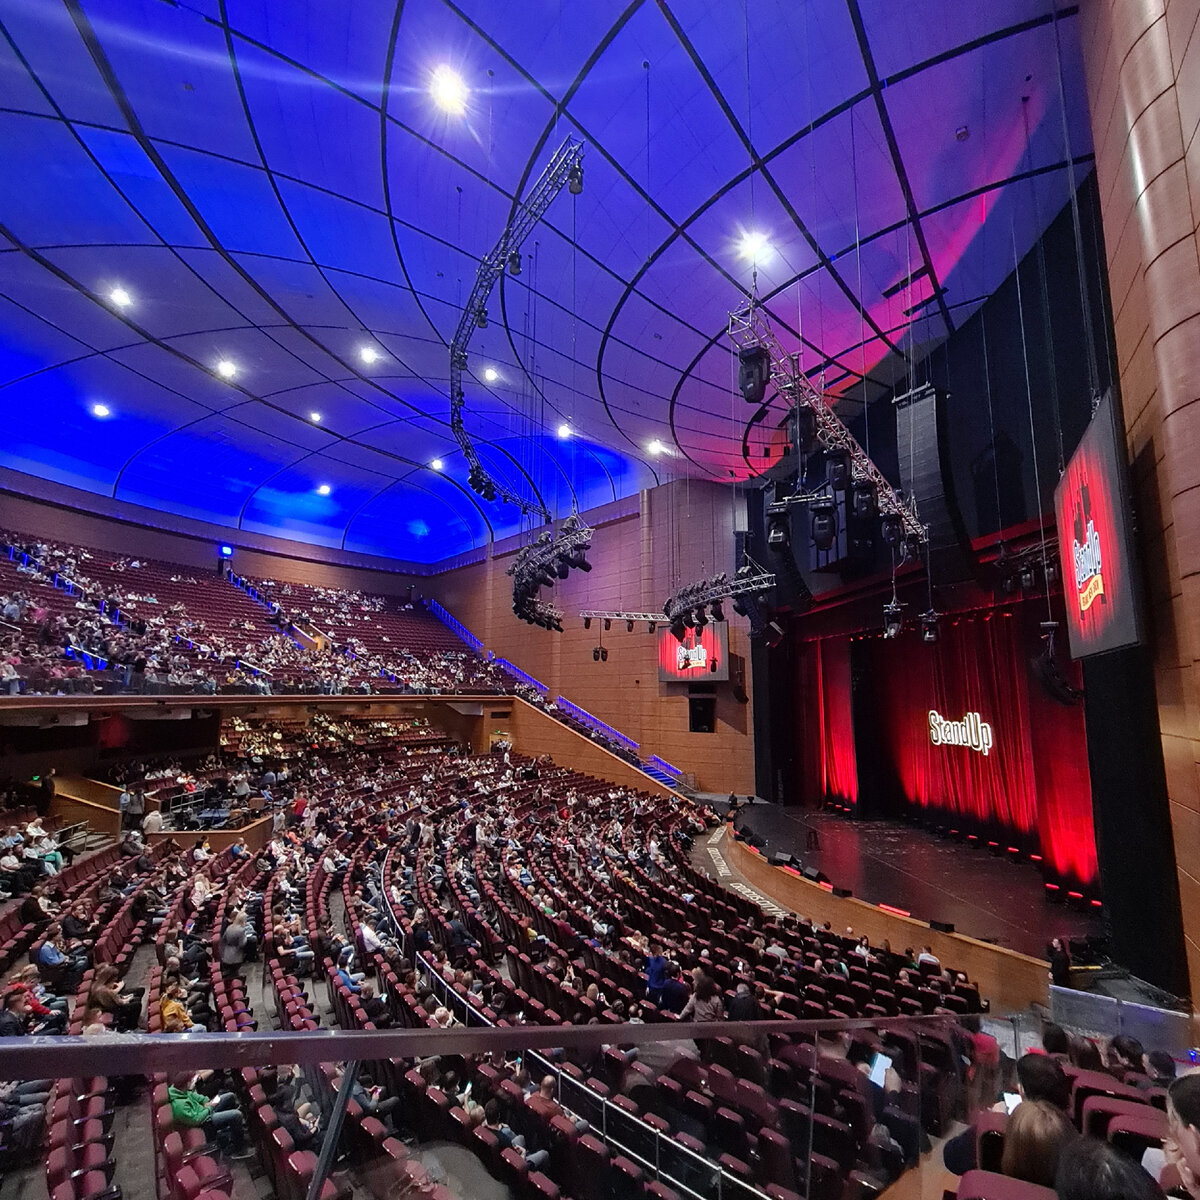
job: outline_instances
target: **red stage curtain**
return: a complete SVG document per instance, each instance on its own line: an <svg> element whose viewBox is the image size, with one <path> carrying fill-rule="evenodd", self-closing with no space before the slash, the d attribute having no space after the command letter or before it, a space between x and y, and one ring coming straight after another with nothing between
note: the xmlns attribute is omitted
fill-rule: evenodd
<svg viewBox="0 0 1200 1200"><path fill-rule="evenodd" d="M801 778L799 797L805 804L820 804L829 798L852 803L857 800L858 786L856 755L851 706L850 649L848 640L828 639L803 643L799 649L796 699L799 723L799 759Z"/></svg>
<svg viewBox="0 0 1200 1200"><path fill-rule="evenodd" d="M1094 884L1098 877L1082 706L1066 707L1048 698L1028 668L1029 656L1037 647L1035 616L995 614L988 620L982 616L942 622L941 639L935 646L922 643L914 631L905 631L897 640L874 639L867 643L870 679L881 718L880 737L906 802L962 818L971 825L1011 836L1028 849L1038 842L1051 874L1083 884ZM978 713L993 729L993 743L987 755L966 746L932 744L928 712L933 708L947 721L961 721L967 713Z"/></svg>

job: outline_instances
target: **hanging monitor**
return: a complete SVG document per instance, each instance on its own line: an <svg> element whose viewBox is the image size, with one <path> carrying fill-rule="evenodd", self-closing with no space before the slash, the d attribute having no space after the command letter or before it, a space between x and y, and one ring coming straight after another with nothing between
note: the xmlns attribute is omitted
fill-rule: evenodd
<svg viewBox="0 0 1200 1200"><path fill-rule="evenodd" d="M1127 482L1127 454L1111 392L1106 392L1055 490L1055 508L1063 574L1071 657L1076 659L1134 645L1143 639L1140 587L1131 529Z"/></svg>
<svg viewBox="0 0 1200 1200"><path fill-rule="evenodd" d="M658 634L658 678L664 682L715 682L729 680L728 641L728 623L723 621L711 620L701 627L686 629L683 641L678 640L668 628Z"/></svg>

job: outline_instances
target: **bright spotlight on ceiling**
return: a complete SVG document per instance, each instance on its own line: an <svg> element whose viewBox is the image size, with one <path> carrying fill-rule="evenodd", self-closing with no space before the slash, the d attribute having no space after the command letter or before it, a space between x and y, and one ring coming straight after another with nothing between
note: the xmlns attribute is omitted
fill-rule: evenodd
<svg viewBox="0 0 1200 1200"><path fill-rule="evenodd" d="M223 359L216 364L216 371L223 379L231 379L237 374L237 367L231 360Z"/></svg>
<svg viewBox="0 0 1200 1200"><path fill-rule="evenodd" d="M111 415L111 409L106 405L102 403L96 403L91 406L91 410L92 415L98 418L106 418Z"/></svg>
<svg viewBox="0 0 1200 1200"><path fill-rule="evenodd" d="M566 439L570 437L572 431L569 425L565 423L563 423L558 426L557 433L558 438L562 439Z"/></svg>
<svg viewBox="0 0 1200 1200"><path fill-rule="evenodd" d="M774 255L766 234L760 231L748 231L742 234L738 244L738 252L739 256L757 266L762 265L770 260Z"/></svg>
<svg viewBox="0 0 1200 1200"><path fill-rule="evenodd" d="M460 75L450 66L444 64L437 67L432 74L429 89L430 95L436 105L447 113L460 116L465 113L470 90Z"/></svg>
<svg viewBox="0 0 1200 1200"><path fill-rule="evenodd" d="M114 287L109 294L110 301L117 307L126 307L132 304L132 298L129 292L125 289L121 287Z"/></svg>
<svg viewBox="0 0 1200 1200"><path fill-rule="evenodd" d="M320 484L316 490L319 495L323 496L327 496L331 494L331 487L327 484Z"/></svg>
<svg viewBox="0 0 1200 1200"><path fill-rule="evenodd" d="M322 414L317 411L310 412L310 419L312 423L317 424L321 423L322 419Z"/></svg>
<svg viewBox="0 0 1200 1200"><path fill-rule="evenodd" d="M658 456L665 452L666 446L658 439L653 439L647 446L647 451L653 456Z"/></svg>
<svg viewBox="0 0 1200 1200"><path fill-rule="evenodd" d="M378 350L372 346L368 345L363 345L359 351L359 355L362 362L369 365L374 363L380 358L380 354Z"/></svg>
<svg viewBox="0 0 1200 1200"><path fill-rule="evenodd" d="M442 471L444 467L443 459L436 458L429 464L434 471Z"/></svg>
<svg viewBox="0 0 1200 1200"><path fill-rule="evenodd" d="M495 383L499 378L499 373L497 369L493 367L486 367L483 372L483 378L486 383Z"/></svg>

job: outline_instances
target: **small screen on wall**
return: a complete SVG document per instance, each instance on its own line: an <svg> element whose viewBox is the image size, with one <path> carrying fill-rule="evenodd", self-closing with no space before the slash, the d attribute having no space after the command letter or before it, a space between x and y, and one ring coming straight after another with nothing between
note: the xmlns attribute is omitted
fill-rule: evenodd
<svg viewBox="0 0 1200 1200"><path fill-rule="evenodd" d="M1133 645L1142 640L1140 599L1126 485L1127 457L1111 394L1106 392L1066 469L1055 492L1055 511L1061 558L1071 657L1076 659Z"/></svg>
<svg viewBox="0 0 1200 1200"><path fill-rule="evenodd" d="M729 680L728 622L710 622L699 628L687 629L682 643L665 627L658 634L658 656L659 680L669 682L704 682L725 681Z"/></svg>

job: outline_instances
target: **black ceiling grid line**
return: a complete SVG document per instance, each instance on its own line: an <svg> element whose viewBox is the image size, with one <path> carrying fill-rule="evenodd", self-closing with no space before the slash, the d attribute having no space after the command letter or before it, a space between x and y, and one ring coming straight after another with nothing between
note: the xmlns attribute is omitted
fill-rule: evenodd
<svg viewBox="0 0 1200 1200"><path fill-rule="evenodd" d="M854 27L859 49L872 89L877 112L888 146L897 180L904 198L906 208L928 277L935 292L941 287L916 206L909 178L903 162L867 35L858 0L846 0L847 8ZM954 325L943 295L939 295L939 310L948 333L953 332Z"/></svg>

